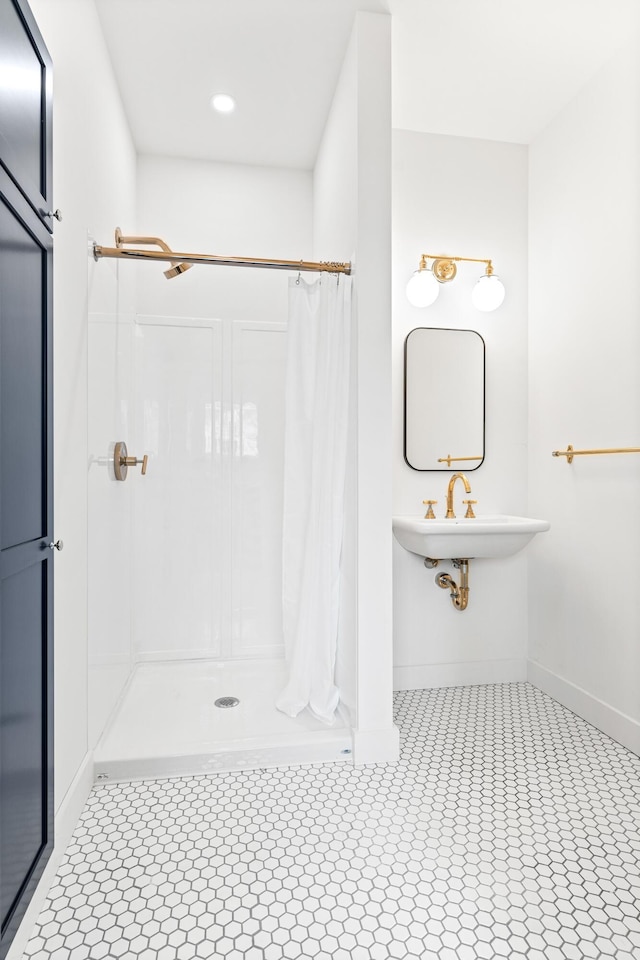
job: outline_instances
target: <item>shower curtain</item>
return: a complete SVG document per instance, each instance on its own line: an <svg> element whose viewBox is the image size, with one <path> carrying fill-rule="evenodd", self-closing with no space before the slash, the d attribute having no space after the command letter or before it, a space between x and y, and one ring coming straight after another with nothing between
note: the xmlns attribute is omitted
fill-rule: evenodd
<svg viewBox="0 0 640 960"><path fill-rule="evenodd" d="M289 674L288 684L277 702L278 709L294 717L306 707L323 722L331 723L340 698L334 677L337 644L348 420L351 325L351 277L323 275L311 285L300 278L289 281L289 310L285 413L284 506L283 519L283 627Z"/></svg>

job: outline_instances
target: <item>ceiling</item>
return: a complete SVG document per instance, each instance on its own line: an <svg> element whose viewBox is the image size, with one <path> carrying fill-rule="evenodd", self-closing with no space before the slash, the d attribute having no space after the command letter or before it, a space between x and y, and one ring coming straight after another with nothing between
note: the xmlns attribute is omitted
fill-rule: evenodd
<svg viewBox="0 0 640 960"><path fill-rule="evenodd" d="M95 0L134 139L138 152L305 169L312 169L356 10L393 14L393 125L408 130L529 143L638 27L639 0L487 0L249 0ZM231 92L238 104L234 114L217 116L208 105L214 92Z"/></svg>
<svg viewBox="0 0 640 960"><path fill-rule="evenodd" d="M169 0L95 0L134 139L138 152L305 169L312 168L348 41L354 14L359 9L382 13L389 9L385 0ZM215 92L230 93L238 105L233 115L216 115L208 104Z"/></svg>
<svg viewBox="0 0 640 960"><path fill-rule="evenodd" d="M575 94L627 40L638 24L639 0L450 0L393 0L393 124L398 128L529 144Z"/></svg>

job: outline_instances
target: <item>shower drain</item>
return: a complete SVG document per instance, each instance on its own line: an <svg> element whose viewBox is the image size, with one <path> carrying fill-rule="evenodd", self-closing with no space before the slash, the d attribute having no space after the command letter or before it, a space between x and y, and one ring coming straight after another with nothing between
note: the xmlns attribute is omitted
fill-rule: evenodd
<svg viewBox="0 0 640 960"><path fill-rule="evenodd" d="M215 701L215 706L219 708L229 708L237 706L240 702L238 698L230 696L227 696L219 698Z"/></svg>

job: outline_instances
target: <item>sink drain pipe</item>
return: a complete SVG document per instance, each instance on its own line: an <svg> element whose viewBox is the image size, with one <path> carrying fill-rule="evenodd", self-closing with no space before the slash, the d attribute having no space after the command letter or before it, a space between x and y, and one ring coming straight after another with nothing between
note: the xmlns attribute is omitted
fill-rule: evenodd
<svg viewBox="0 0 640 960"><path fill-rule="evenodd" d="M459 611L467 609L469 598L469 559L453 559L452 562L455 568L460 570L460 584L457 584L451 575L447 573L441 573L436 575L435 581L437 585L443 589L449 589L452 603L455 609Z"/></svg>

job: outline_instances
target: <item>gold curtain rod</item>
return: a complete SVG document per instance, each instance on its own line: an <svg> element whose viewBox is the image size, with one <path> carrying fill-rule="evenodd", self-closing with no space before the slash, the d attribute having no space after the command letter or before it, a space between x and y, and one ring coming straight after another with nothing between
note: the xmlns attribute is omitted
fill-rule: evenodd
<svg viewBox="0 0 640 960"><path fill-rule="evenodd" d="M241 257L178 252L172 250L161 238L145 237L123 236L118 228L116 228L116 247L107 247L94 243L93 252L95 260L103 258L152 260L174 264L206 264L263 268L307 272L324 272L338 274L351 274L351 262L294 261L290 260ZM149 244L162 247L159 251L126 248L122 245L129 243ZM178 274L167 271L173 276Z"/></svg>
<svg viewBox="0 0 640 960"><path fill-rule="evenodd" d="M575 456L590 455L613 454L636 453L640 453L640 448L618 448L598 449L576 450L570 444L565 451L552 451L552 456L557 457L566 456L568 464L571 464Z"/></svg>

